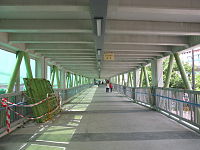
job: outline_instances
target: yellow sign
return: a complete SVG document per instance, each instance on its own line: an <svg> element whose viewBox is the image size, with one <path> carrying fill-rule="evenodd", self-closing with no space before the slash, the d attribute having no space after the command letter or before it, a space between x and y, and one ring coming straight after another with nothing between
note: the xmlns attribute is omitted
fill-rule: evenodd
<svg viewBox="0 0 200 150"><path fill-rule="evenodd" d="M107 52L109 53L104 53L104 60L114 60L115 58L114 57L114 53L112 52Z"/></svg>

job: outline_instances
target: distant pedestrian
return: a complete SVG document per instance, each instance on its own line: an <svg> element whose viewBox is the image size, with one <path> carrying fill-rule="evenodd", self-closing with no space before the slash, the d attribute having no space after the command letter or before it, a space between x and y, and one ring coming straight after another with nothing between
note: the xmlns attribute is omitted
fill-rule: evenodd
<svg viewBox="0 0 200 150"><path fill-rule="evenodd" d="M112 92L113 87L112 83L109 83L110 92Z"/></svg>
<svg viewBox="0 0 200 150"><path fill-rule="evenodd" d="M109 89L110 87L108 82L106 85L106 92L109 92Z"/></svg>

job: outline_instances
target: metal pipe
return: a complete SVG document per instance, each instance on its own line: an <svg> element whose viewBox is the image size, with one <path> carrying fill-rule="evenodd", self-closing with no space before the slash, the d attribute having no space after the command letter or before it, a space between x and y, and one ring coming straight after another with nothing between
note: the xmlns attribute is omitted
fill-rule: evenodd
<svg viewBox="0 0 200 150"><path fill-rule="evenodd" d="M171 53L169 60L167 72L166 79L164 86L164 88L168 88L170 83L171 75L173 67L174 59L173 53L172 55Z"/></svg>

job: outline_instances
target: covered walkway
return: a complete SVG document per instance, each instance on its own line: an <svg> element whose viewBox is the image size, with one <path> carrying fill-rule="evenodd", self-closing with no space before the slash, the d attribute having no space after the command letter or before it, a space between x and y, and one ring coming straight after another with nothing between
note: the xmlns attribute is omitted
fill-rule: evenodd
<svg viewBox="0 0 200 150"><path fill-rule="evenodd" d="M159 113L134 103L124 96L114 91L113 93L105 93L104 87L93 87L86 90L76 97L69 103L63 106L63 111L59 116L55 117L55 120L42 125L33 125L29 123L25 125L25 128L21 128L0 140L0 149L4 150L25 149L30 150L34 149L41 150L46 149L50 150L52 149L59 150L63 149L70 150L128 150L132 149L137 150L170 150L186 150L190 149L195 150L199 150L200 144L200 135L182 126L174 121Z"/></svg>

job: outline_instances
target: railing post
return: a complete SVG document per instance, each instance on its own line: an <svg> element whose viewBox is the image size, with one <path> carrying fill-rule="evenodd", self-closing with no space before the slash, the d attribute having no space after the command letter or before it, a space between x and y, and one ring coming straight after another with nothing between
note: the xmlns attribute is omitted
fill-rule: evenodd
<svg viewBox="0 0 200 150"><path fill-rule="evenodd" d="M150 90L150 96L149 94L150 100L150 104L153 110L156 110L156 87L154 87L152 86Z"/></svg>

